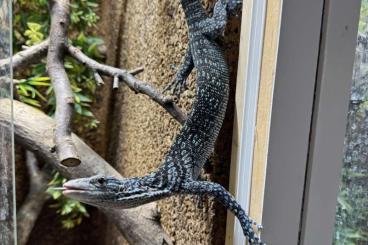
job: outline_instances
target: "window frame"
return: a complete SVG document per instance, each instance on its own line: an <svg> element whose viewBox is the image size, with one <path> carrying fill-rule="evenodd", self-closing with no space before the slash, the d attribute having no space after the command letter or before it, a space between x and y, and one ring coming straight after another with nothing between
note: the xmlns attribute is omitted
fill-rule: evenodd
<svg viewBox="0 0 368 245"><path fill-rule="evenodd" d="M230 188L238 202L247 211L249 207L252 173L252 166L256 119L261 68L262 61L263 41L267 0L253 0L243 2L242 20L240 42L238 70L234 117L234 128L232 148L231 173ZM233 215L228 215L226 237L226 244L230 244L241 245L245 244L246 240L239 222L234 220Z"/></svg>
<svg viewBox="0 0 368 245"><path fill-rule="evenodd" d="M242 35L247 39L241 39L234 126L232 164L230 188L246 210L252 210L252 205L260 205L259 202L250 203L254 194L264 201L256 216L261 218L265 229L262 233L262 239L274 245L297 244L305 245L314 244L332 244L333 231L338 190L343 154L343 148L357 32L360 6L360 0L347 1L343 0L281 0L281 17L276 66L273 84L273 97L268 109L270 110L269 131L260 136L257 133L254 117L260 110L254 100L258 95L259 89L256 95L250 95L250 87L260 82L243 75L250 71L249 66L252 60L248 50L254 48L250 42L252 17L249 13L254 0L244 2L242 29ZM233 219L229 215L226 244L245 244L244 239L237 239L243 235L237 228L232 226ZM263 152L266 156L262 165L254 161L255 148L257 137L268 137L268 146ZM265 185L263 193L250 193L251 185L257 184L249 178L254 178L255 168L262 168L258 173L264 171ZM256 66L262 70L271 68ZM241 183L240 178L247 179Z"/></svg>
<svg viewBox="0 0 368 245"><path fill-rule="evenodd" d="M329 0L325 2L324 14L323 33L320 50L316 92L311 135L303 208L303 216L300 241L300 245L319 244L332 244L333 238L338 191L341 180L341 174L343 159L344 142L346 131L348 108L352 83L352 79L361 2L360 0Z"/></svg>

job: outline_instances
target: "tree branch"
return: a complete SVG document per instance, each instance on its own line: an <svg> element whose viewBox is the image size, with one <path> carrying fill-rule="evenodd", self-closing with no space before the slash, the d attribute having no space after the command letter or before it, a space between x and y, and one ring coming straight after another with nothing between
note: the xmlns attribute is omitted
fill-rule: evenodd
<svg viewBox="0 0 368 245"><path fill-rule="evenodd" d="M166 97L151 85L134 77L136 75L143 71L142 67L129 71L102 64L90 58L82 52L79 48L69 45L68 44L67 49L71 56L94 71L95 80L99 85L103 84L103 81L99 73L112 77L116 77L120 78L120 81L125 82L128 86L130 88L137 93L143 93L160 105L180 123L183 124L187 118L186 114L174 103L174 99L170 97ZM49 41L47 40L39 44L30 47L24 51L22 51L13 56L13 69L21 68L36 62L45 55L48 47ZM4 68L9 63L9 59L0 60L0 70Z"/></svg>
<svg viewBox="0 0 368 245"><path fill-rule="evenodd" d="M20 144L27 149L31 150L45 162L53 166L64 176L68 178L78 178L90 176L98 174L106 176L114 176L122 179L122 176L115 170L103 159L80 139L74 133L72 136L73 141L81 156L81 163L78 167L70 168L66 167L58 163L57 156L53 151L53 143L52 138L55 127L55 121L38 110L15 100L13 104L14 112L14 126L16 142ZM110 217L114 217L113 221L125 237L131 244L142 245L161 245L165 243L172 244L169 237L165 233L157 220L157 211L154 204L149 204L139 208L131 209L118 209L102 210ZM10 110L6 110L11 106L11 101L7 99L0 99L0 126L10 128Z"/></svg>
<svg viewBox="0 0 368 245"><path fill-rule="evenodd" d="M74 99L69 80L64 67L64 60L65 46L67 42L67 32L69 21L69 11L70 0L50 0L50 14L51 18L49 47L47 57L47 68L54 90L56 98L56 109L55 116L57 125L54 138L59 161L64 165L69 167L73 167L80 164L80 160L76 149L71 138L71 126L74 107Z"/></svg>
<svg viewBox="0 0 368 245"><path fill-rule="evenodd" d="M24 50L19 52L12 57L12 67L13 69L17 69L29 66L30 65L39 62L39 60L46 56L48 48L49 43L48 39L38 44L32 46ZM10 61L10 58L8 58L0 60L0 70L2 70L9 65Z"/></svg>
<svg viewBox="0 0 368 245"><path fill-rule="evenodd" d="M70 55L80 62L93 70L98 71L105 75L112 77L118 77L121 81L125 82L128 86L130 88L137 93L141 93L147 95L154 101L160 105L169 113L180 123L182 124L186 121L187 117L178 106L174 102L174 98L166 97L155 88L151 85L143 81L138 79L128 72L126 70L117 68L99 63L85 55L81 50L75 47L69 45L68 50Z"/></svg>
<svg viewBox="0 0 368 245"><path fill-rule="evenodd" d="M45 203L49 199L49 195L46 194L47 184L50 178L42 171L38 167L37 159L33 153L29 151L26 151L26 163L29 175L30 183L30 189L28 194L24 202L17 213L17 236L18 240L17 241L19 245L25 245L27 242L30 234L39 215L40 214Z"/></svg>

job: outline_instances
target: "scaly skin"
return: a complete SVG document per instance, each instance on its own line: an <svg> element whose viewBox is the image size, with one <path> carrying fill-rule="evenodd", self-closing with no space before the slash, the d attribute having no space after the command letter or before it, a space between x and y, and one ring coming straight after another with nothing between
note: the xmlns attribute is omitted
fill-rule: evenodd
<svg viewBox="0 0 368 245"><path fill-rule="evenodd" d="M228 12L233 12L240 2L236 0L219 0L215 6L213 16L209 17L203 8L199 0L180 0L188 23L189 31L189 46L183 62L174 79L165 90L171 90L178 95L185 89L186 80L193 68L197 68L196 97L187 120L160 166L156 171L146 176L120 180L114 178L98 176L87 178L72 180L64 184L65 189L63 193L68 196L95 206L122 208L129 208L133 207L174 195L182 194L209 195L213 197L236 215L250 244L261 244L260 240L255 234L252 227L254 223L232 196L220 184L197 180L201 169L212 151L224 118L228 99L229 85L229 74L227 65L222 51L215 40L224 30L227 20Z"/></svg>

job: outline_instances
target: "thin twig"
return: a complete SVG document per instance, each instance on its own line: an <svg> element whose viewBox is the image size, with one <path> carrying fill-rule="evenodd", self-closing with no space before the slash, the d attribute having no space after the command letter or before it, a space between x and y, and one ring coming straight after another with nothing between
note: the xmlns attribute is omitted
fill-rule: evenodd
<svg viewBox="0 0 368 245"><path fill-rule="evenodd" d="M137 75L143 72L144 71L144 67L138 67L134 69L129 71L130 74L133 75Z"/></svg>
<svg viewBox="0 0 368 245"><path fill-rule="evenodd" d="M113 89L115 90L119 88L119 76L117 75L115 75L113 79Z"/></svg>
<svg viewBox="0 0 368 245"><path fill-rule="evenodd" d="M69 80L64 67L64 62L65 46L67 42L67 32L69 21L69 11L70 0L50 0L50 14L51 18L50 33L50 40L47 58L47 68L54 90L56 98L56 107L55 118L57 123L54 140L55 140L56 150L61 164L69 167L79 165L81 162L71 137L71 127L74 103L74 99Z"/></svg>
<svg viewBox="0 0 368 245"><path fill-rule="evenodd" d="M46 55L48 47L49 41L48 39L38 44L32 46L26 49L15 54L12 58L12 68L15 69L28 66L34 63L38 62ZM10 64L10 58L8 58L0 60L0 69L1 71L5 68Z"/></svg>
<svg viewBox="0 0 368 245"><path fill-rule="evenodd" d="M182 124L186 121L187 117L185 113L176 105L171 97L167 97L160 93L156 88L149 84L143 81L138 79L126 70L117 68L107 65L102 64L90 58L86 55L79 49L75 47L69 45L68 48L69 54L74 58L80 62L93 70L98 71L102 74L107 75L111 77L118 77L123 82L130 88L137 93L141 93L147 95L153 100L160 105L175 118L178 122Z"/></svg>

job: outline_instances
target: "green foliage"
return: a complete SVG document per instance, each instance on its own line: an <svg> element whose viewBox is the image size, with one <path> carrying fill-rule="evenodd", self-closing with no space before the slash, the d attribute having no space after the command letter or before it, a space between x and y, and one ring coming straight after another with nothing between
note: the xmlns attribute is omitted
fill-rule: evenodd
<svg viewBox="0 0 368 245"><path fill-rule="evenodd" d="M19 0L14 3L14 40L13 42L14 52L21 51L23 45L30 46L41 42L48 36L49 28L49 16L47 0ZM86 128L95 128L100 124L91 111L91 106L95 100L96 82L94 79L93 72L70 57L66 57L64 66L65 66L71 85L75 100L75 108L74 124L81 134ZM15 74L18 82L15 88L16 95L19 100L32 106L39 108L51 116L55 114L56 102L53 87L46 71L45 60L40 60L40 63ZM74 0L71 5L71 20L69 28L69 42L78 47L90 57L99 61L104 57L99 53L98 48L104 41L93 34L93 30L99 18L96 13L99 7L98 0ZM72 228L81 223L83 218L88 216L85 206L79 202L63 197L60 191L53 190L50 187L47 191L55 201L54 207L62 218L63 227L68 228ZM60 174L56 173L49 186L60 186L65 180Z"/></svg>
<svg viewBox="0 0 368 245"><path fill-rule="evenodd" d="M44 102L48 102L45 96L38 90L42 89L39 87L50 87L50 78L48 77L29 77L31 78L23 79L19 80L18 83L15 88L16 88L17 94L19 96L19 100L27 104L37 107L41 107L41 103L40 101Z"/></svg>
<svg viewBox="0 0 368 245"><path fill-rule="evenodd" d="M367 33L367 26L368 20L367 22L368 12L368 0L362 0L361 4L361 8L360 12L361 16L359 22L359 32L365 33L366 31Z"/></svg>
<svg viewBox="0 0 368 245"><path fill-rule="evenodd" d="M335 230L335 244L343 245L358 244L365 244L368 239L367 221L368 219L367 202L368 204L367 195L367 190L363 187L367 185L362 185L361 181L366 181L368 178L368 174L358 173L357 172L345 167L343 170L343 183L340 189L337 208Z"/></svg>
<svg viewBox="0 0 368 245"><path fill-rule="evenodd" d="M56 211L62 218L62 226L67 229L73 228L81 223L84 217L90 217L84 205L77 201L67 198L63 196L61 191L53 188L62 186L67 180L61 176L57 171L52 180L49 184L49 188L47 189L47 193L50 194L52 198L56 201L55 204L52 204L51 207L56 209Z"/></svg>
<svg viewBox="0 0 368 245"><path fill-rule="evenodd" d="M42 26L40 24L36 23L28 22L27 24L28 28L24 33L24 35L29 39L26 41L26 45L32 45L37 44L44 40L44 36L42 32L41 31Z"/></svg>

